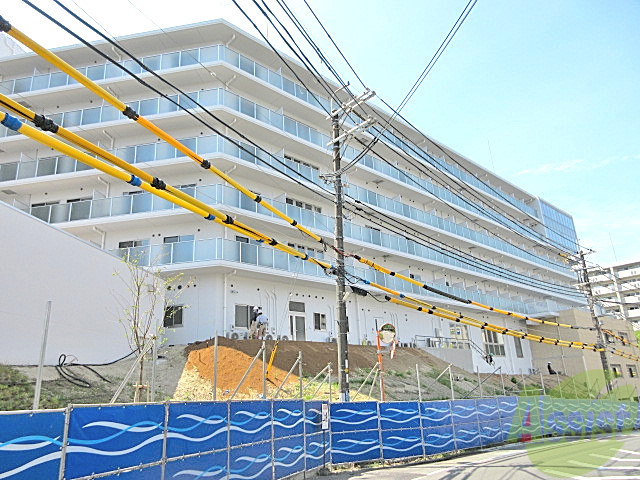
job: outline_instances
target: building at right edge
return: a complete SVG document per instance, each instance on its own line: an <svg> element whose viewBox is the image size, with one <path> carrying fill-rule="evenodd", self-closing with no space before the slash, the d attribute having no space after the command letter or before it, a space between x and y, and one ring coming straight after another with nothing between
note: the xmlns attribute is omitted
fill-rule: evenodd
<svg viewBox="0 0 640 480"><path fill-rule="evenodd" d="M600 301L604 313L616 316L633 324L634 330L640 330L640 259L635 261L611 264L606 266L589 269L588 273L595 299Z"/></svg>

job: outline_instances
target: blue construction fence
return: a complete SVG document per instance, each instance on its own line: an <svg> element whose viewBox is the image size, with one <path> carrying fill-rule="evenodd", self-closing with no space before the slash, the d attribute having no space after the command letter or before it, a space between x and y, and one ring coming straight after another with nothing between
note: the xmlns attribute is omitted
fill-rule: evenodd
<svg viewBox="0 0 640 480"><path fill-rule="evenodd" d="M73 406L63 410L24 412L1 412L0 417L0 479L68 480L101 478L110 480L207 479L269 480L282 478L330 464L422 457L434 454L495 445L510 441L525 441L547 435L574 435L640 429L638 403L603 400L565 400L536 395L532 397L501 397L488 399L414 402L355 402L327 404L320 401L286 400ZM323 409L329 412L329 425L323 425Z"/></svg>

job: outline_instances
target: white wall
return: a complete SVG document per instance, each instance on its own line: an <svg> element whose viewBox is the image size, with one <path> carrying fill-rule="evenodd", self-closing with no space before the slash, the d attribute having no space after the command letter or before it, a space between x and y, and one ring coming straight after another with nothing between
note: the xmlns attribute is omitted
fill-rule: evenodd
<svg viewBox="0 0 640 480"><path fill-rule="evenodd" d="M0 339L0 363L19 365L32 365L38 363L44 321L46 302L52 300L51 318L45 364L56 364L60 353L75 355L80 363L100 363L117 359L130 351L123 326L118 319L123 314L123 302L128 298L125 281L130 276L127 268L121 261L96 247L5 204L0 201L0 250L1 254L0 297L0 323L4 329Z"/></svg>
<svg viewBox="0 0 640 480"><path fill-rule="evenodd" d="M261 306L269 321L268 333L274 336L286 336L291 340L288 301L304 302L305 312L295 314L305 316L306 341L324 342L336 336L335 313L335 288L333 282L327 281L326 285L311 283L291 274L276 275L273 270L253 273L241 270L220 273L218 268L214 267L210 269L185 270L184 287L177 303L188 306L183 313L183 325L166 331L168 344L180 344L209 339L217 331L220 336L236 330L242 339L247 329L233 329L236 304ZM370 297L362 297L351 293L347 300L347 312L350 328L348 339L352 345L368 341L375 345L375 324L393 323L397 328L399 343L411 343L415 335L436 336L436 328L443 337L450 337L450 321L388 303L380 303ZM484 373L488 373L501 366L503 373L528 373L532 365L531 352L528 341L522 340L523 358L517 358L512 336L501 336L505 346L505 357L494 356L494 365L489 365L478 352L472 351L473 367ZM523 321L487 312L448 306L453 310L460 311L476 319L519 330L527 330ZM480 349L484 349L482 329L468 327L469 337ZM326 330L314 330L314 312L326 314ZM225 300L224 275L227 275ZM437 302L442 308L447 306L445 302Z"/></svg>

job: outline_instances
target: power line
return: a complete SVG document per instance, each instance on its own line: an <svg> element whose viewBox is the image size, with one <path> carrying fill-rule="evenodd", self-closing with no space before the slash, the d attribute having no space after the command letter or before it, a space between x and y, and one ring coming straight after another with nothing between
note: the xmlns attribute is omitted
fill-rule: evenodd
<svg viewBox="0 0 640 480"><path fill-rule="evenodd" d="M138 78L138 77L130 73L134 78ZM156 92L159 93L160 95L160 92ZM171 85L170 83L169 85ZM115 63L115 62L114 61L114 63ZM215 131L215 130L214 129L214 131ZM234 141L234 143L235 143L235 142Z"/></svg>
<svg viewBox="0 0 640 480"><path fill-rule="evenodd" d="M380 98L384 105L388 107L393 113L392 120L394 116L398 116L415 130L426 138L430 138L417 128L417 127L411 123L389 104ZM346 60L346 58L338 46L333 40L324 26L320 20L307 2L305 2L307 6L311 11L313 15L332 42L342 57ZM468 174L473 175L466 167L458 162L449 155L442 146L430 139L430 141L442 151L444 155L461 168ZM504 199L509 203L507 199L504 194L488 183L482 182L484 184L500 197ZM567 237L551 228L545 225L548 230L552 231L562 237L571 242L577 242L577 240L572 238ZM318 48L308 34L307 35L303 35L316 51L320 51ZM423 153L424 153L421 148L409 139L409 142L417 148L421 153L421 157ZM550 239L544 237L543 241L550 244ZM347 62L354 73L356 72L348 61ZM537 232L533 231L535 236L541 235ZM321 56L327 64L328 62L323 55ZM405 140L400 139L404 144L408 146ZM514 205L517 208L524 213L527 214L529 213L523 211L518 207ZM553 244L554 248L559 248L559 245L554 245ZM336 77L340 82L341 80L338 75ZM331 71L335 72L335 69L330 68ZM564 247L561 247L560 250L564 250ZM407 137L403 135L406 139Z"/></svg>

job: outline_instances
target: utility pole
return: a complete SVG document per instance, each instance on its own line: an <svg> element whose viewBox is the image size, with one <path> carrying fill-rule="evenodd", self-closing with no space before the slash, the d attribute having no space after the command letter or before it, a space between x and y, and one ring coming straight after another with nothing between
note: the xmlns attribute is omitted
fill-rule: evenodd
<svg viewBox="0 0 640 480"><path fill-rule="evenodd" d="M335 236L334 245L337 253L336 280L336 315L338 331L337 341L338 359L338 377L340 401L349 401L348 341L348 331L345 295L346 291L345 280L344 242L343 227L343 206L344 198L341 171L341 164L340 143L338 139L340 135L339 115L337 111L332 113L333 167L335 175L334 179L335 191Z"/></svg>
<svg viewBox="0 0 640 480"><path fill-rule="evenodd" d="M604 337L603 336L600 323L597 318L595 311L592 288L589 278L584 253L581 249L579 255L581 266L582 278L582 282L585 287L588 305L596 331L596 341L598 346L603 348L603 350L599 352L606 385L607 392L611 391L610 383L607 377L609 370L608 360L606 356Z"/></svg>
<svg viewBox="0 0 640 480"><path fill-rule="evenodd" d="M342 115L347 115L356 107L373 96L375 92L367 91L361 95L331 111L330 116L332 127L332 140L327 146L332 145L333 173L325 176L325 180L329 179L334 183L335 193L335 233L334 246L337 256L336 273L336 304L338 371L339 397L342 402L350 401L349 388L348 341L348 326L345 297L346 293L343 222L343 212L344 196L342 178L343 170L341 164L341 141L349 136L370 126L373 122L372 118L368 119L344 133L340 134L340 119Z"/></svg>

